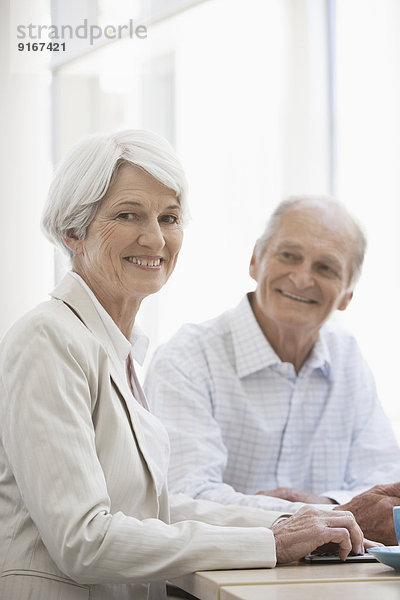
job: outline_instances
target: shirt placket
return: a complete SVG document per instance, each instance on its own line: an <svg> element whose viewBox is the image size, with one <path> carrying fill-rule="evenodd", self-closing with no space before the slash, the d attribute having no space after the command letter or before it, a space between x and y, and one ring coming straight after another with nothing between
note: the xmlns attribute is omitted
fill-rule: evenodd
<svg viewBox="0 0 400 600"><path fill-rule="evenodd" d="M301 473L298 472L299 468L298 460L299 436L298 427L296 423L298 414L302 404L301 378L297 377L293 365L288 363L282 363L280 366L281 375L287 379L290 392L287 420L282 433L280 453L277 465L277 487L296 487L296 483L301 477Z"/></svg>

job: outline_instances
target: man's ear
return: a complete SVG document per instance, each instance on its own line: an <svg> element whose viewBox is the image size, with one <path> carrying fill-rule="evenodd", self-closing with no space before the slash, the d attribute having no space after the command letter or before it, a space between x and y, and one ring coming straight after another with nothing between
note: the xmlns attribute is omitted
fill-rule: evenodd
<svg viewBox="0 0 400 600"><path fill-rule="evenodd" d="M72 229L67 231L65 235L63 237L63 241L74 254L75 255L81 254L83 250L83 240L77 238L73 230Z"/></svg>
<svg viewBox="0 0 400 600"><path fill-rule="evenodd" d="M258 280L258 267L257 250L258 242L256 242L253 251L249 267L249 273L252 279L256 281Z"/></svg>
<svg viewBox="0 0 400 600"><path fill-rule="evenodd" d="M337 309L342 311L346 309L350 302L353 296L353 291L346 293L343 297Z"/></svg>

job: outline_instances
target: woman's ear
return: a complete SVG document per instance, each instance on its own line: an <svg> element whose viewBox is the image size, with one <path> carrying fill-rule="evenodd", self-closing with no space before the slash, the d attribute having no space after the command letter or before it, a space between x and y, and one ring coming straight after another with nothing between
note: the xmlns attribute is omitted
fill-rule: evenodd
<svg viewBox="0 0 400 600"><path fill-rule="evenodd" d="M77 238L73 230L71 229L66 231L66 233L63 237L63 241L74 254L75 255L81 254L83 250L83 240Z"/></svg>

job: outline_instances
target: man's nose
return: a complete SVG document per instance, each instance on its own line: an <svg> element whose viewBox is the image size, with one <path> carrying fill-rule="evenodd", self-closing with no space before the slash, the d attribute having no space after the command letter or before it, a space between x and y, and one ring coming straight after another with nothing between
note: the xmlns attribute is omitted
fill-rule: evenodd
<svg viewBox="0 0 400 600"><path fill-rule="evenodd" d="M153 220L144 226L142 231L138 237L138 244L151 250L155 252L161 251L165 245L165 240L158 220Z"/></svg>
<svg viewBox="0 0 400 600"><path fill-rule="evenodd" d="M290 279L298 290L304 289L310 287L314 284L314 281L312 269L312 265L308 264L305 262L295 266L289 276Z"/></svg>

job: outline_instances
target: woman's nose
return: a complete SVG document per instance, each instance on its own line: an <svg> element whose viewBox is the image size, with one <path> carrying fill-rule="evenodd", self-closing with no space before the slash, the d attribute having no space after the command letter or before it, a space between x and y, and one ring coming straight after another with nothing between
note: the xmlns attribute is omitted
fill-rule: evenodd
<svg viewBox="0 0 400 600"><path fill-rule="evenodd" d="M165 240L158 220L146 224L142 231L138 237L138 243L142 246L146 247L154 251L160 251L165 245Z"/></svg>

